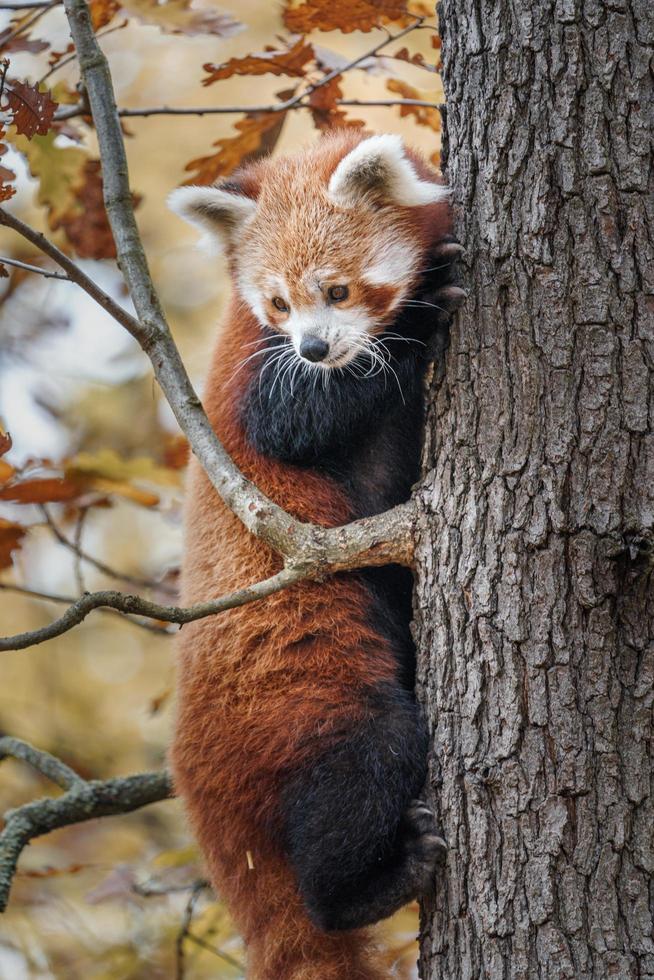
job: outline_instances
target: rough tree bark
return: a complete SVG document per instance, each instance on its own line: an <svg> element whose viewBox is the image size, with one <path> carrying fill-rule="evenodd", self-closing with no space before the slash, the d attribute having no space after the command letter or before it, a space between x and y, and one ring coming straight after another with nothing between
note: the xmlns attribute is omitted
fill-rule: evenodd
<svg viewBox="0 0 654 980"><path fill-rule="evenodd" d="M432 385L418 554L417 639L423 655L418 683L434 732L431 787L450 846L446 879L423 913L421 974L424 980L471 978L654 978L652 879L654 868L654 809L652 791L654 640L652 549L654 518L654 171L652 160L654 17L653 0L442 0L441 17L449 151L446 167L457 205L458 234L468 250L470 300L454 329L446 363Z"/></svg>

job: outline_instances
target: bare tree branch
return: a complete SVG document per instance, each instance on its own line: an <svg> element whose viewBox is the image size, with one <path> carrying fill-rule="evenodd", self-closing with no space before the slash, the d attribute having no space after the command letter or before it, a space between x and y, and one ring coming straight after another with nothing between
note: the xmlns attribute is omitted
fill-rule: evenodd
<svg viewBox="0 0 654 980"><path fill-rule="evenodd" d="M89 295L133 336L138 340L138 335L142 332L140 324L134 317L107 294L63 252L43 235L35 230L5 209L0 206L0 224L10 228L18 233L42 252L54 260L67 274L70 281L78 285Z"/></svg>
<svg viewBox="0 0 654 980"><path fill-rule="evenodd" d="M166 106L135 108L121 108L116 111L121 118L133 118L157 116L205 116L231 114L276 113L312 108L308 102L289 100L287 102L273 103L267 105L174 107ZM335 104L339 106L379 106L384 107L407 106L415 106L438 109L442 108L441 104L410 98L365 100L359 99L337 99ZM56 112L55 120L60 121L88 115L90 110L85 104L64 107Z"/></svg>
<svg viewBox="0 0 654 980"><path fill-rule="evenodd" d="M344 527L329 530L316 527L315 532L325 534L325 544L317 556L311 551L304 560L287 561L280 572L267 579L235 591L225 596L187 607L161 605L141 597L110 590L89 593L74 601L62 616L43 627L12 636L0 638L0 651L24 649L59 636L80 624L95 609L107 607L129 615L140 615L159 620L182 624L213 615L258 600L305 579L322 577L327 573L371 565L383 565L397 560L400 553L408 565L413 536L414 504L409 502L373 518L365 518ZM358 542L358 549L353 547L352 542ZM340 547L341 537L346 543Z"/></svg>
<svg viewBox="0 0 654 980"><path fill-rule="evenodd" d="M106 576L144 588L158 589L172 596L176 594L173 590L165 585L152 580L143 578L116 570L104 562L87 553L78 542L69 540L53 519L46 505L41 505L40 510L50 531L60 544L73 552L77 558L89 564Z"/></svg>
<svg viewBox="0 0 654 980"><path fill-rule="evenodd" d="M34 2L23 3L19 2L12 3L10 2L0 3L0 10L13 10L18 11L22 10L43 9L48 9L51 7L59 5L59 0L54 4L49 0L34 0Z"/></svg>
<svg viewBox="0 0 654 980"><path fill-rule="evenodd" d="M59 604L72 605L78 601L79 597L44 592L15 584L0 581L0 591L11 592L39 601ZM154 625L112 608L105 607L98 610L103 614L120 616L121 620L141 629L146 630L159 636L172 636L176 631Z"/></svg>
<svg viewBox="0 0 654 980"><path fill-rule="evenodd" d="M135 596L110 590L88 593L74 602L62 616L41 628L8 637L0 638L0 651L17 650L33 646L63 634L81 623L96 608L107 607L132 615L136 614L159 620L183 624L243 605L272 594L308 576L306 571L285 567L281 572L263 581L236 591L226 596L187 607L166 606Z"/></svg>
<svg viewBox="0 0 654 980"><path fill-rule="evenodd" d="M170 777L166 771L144 773L126 777L103 780L84 780L60 760L18 739L3 736L0 740L0 759L9 756L23 760L65 790L62 796L34 801L6 812L4 816L5 826L0 836L0 912L5 911L12 882L21 852L32 839L58 828L99 817L128 813L145 805L172 797L173 793Z"/></svg>
<svg viewBox="0 0 654 980"><path fill-rule="evenodd" d="M77 785L81 785L84 781L77 773L60 760L45 751L39 750L21 739L4 736L0 738L0 760L9 756L24 761L62 789L67 790Z"/></svg>
<svg viewBox="0 0 654 980"><path fill-rule="evenodd" d="M0 257L0 265L6 265L30 272L36 273L46 278L51 278L66 281L71 281L66 274L46 269L14 259L6 257Z"/></svg>

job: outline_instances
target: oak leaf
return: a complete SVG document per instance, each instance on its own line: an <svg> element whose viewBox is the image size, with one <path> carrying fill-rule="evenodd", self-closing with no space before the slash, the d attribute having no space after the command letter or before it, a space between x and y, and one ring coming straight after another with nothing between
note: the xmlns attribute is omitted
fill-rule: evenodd
<svg viewBox="0 0 654 980"><path fill-rule="evenodd" d="M89 0L89 8L93 27L96 32L108 25L115 15L120 10L121 4L116 0Z"/></svg>
<svg viewBox="0 0 654 980"><path fill-rule="evenodd" d="M338 30L345 34L356 30L368 32L390 21L408 23L406 0L306 0L298 6L286 6L283 17L285 26L293 33L307 34L315 30L327 31Z"/></svg>
<svg viewBox="0 0 654 980"><path fill-rule="evenodd" d="M116 248L104 205L100 160L87 159L82 169L80 185L73 189L74 200L70 209L50 225L54 229L63 228L69 241L80 258L102 259L116 257Z"/></svg>
<svg viewBox="0 0 654 980"><path fill-rule="evenodd" d="M13 114L13 123L18 133L30 139L37 134L45 136L50 128L57 105L48 92L41 92L37 86L31 86L16 79L6 86L5 90L8 106Z"/></svg>
<svg viewBox="0 0 654 980"><path fill-rule="evenodd" d="M21 136L11 137L17 149L25 155L31 175L39 179L37 198L39 204L47 208L49 226L53 231L58 227L61 219L75 204L76 199L75 194L76 190L83 182L84 167L89 156L82 148L68 146L62 147L55 145L56 135L51 132L44 136L36 136L30 141Z"/></svg>
<svg viewBox="0 0 654 980"><path fill-rule="evenodd" d="M68 476L73 476L77 479L82 479L99 477L118 482L141 480L161 485L174 486L179 485L180 479L179 474L171 468L158 466L153 459L143 456L127 459L110 449L102 449L95 453L81 452L65 462L65 471Z"/></svg>
<svg viewBox="0 0 654 980"><path fill-rule="evenodd" d="M230 37L244 29L244 25L232 17L229 13L213 8L194 8L191 0L136 0L123 0L122 7L128 13L132 14L145 23L157 26L166 33L192 35L210 34L225 37Z"/></svg>
<svg viewBox="0 0 654 980"><path fill-rule="evenodd" d="M0 517L0 569L10 567L12 562L11 553L21 547L22 539L27 532L26 528L19 524Z"/></svg>
<svg viewBox="0 0 654 980"><path fill-rule="evenodd" d="M45 50L49 47L49 42L43 40L30 38L29 36L21 35L12 37L15 31L15 21L14 24L4 31L0 33L0 52L5 53L11 52L12 53L25 52L33 54L37 54Z"/></svg>
<svg viewBox="0 0 654 980"><path fill-rule="evenodd" d="M411 53L406 46L394 53L386 56L397 60L404 61L434 73L437 71L435 65L426 62L423 54L419 52Z"/></svg>
<svg viewBox="0 0 654 980"><path fill-rule="evenodd" d="M235 75L260 76L266 74L280 76L303 77L305 73L305 66L313 57L313 49L311 45L306 43L305 38L300 38L291 48L282 50L268 49L263 52L251 54L241 57L232 58L222 64L216 65L209 63L202 66L209 74L202 80L202 84L206 86Z"/></svg>
<svg viewBox="0 0 654 980"><path fill-rule="evenodd" d="M14 477L15 471L14 467L5 460L0 459L0 484L4 484Z"/></svg>
<svg viewBox="0 0 654 980"><path fill-rule="evenodd" d="M59 502L73 500L80 492L80 487L74 482L61 477L45 477L12 481L0 489L0 500L10 501L25 504Z"/></svg>
<svg viewBox="0 0 654 980"><path fill-rule="evenodd" d="M186 183L193 184L211 184L221 177L228 176L241 165L270 153L278 141L285 119L285 112L248 114L234 126L239 135L220 139L212 145L219 148L216 153L190 161L185 167L185 171L197 171Z"/></svg>
<svg viewBox="0 0 654 980"><path fill-rule="evenodd" d="M400 105L399 109L402 117L412 116L418 124L429 127L436 132L441 132L441 115L438 109L425 105ZM420 100L422 96L420 91L412 86L398 79L389 79L386 84L387 89L403 98Z"/></svg>
<svg viewBox="0 0 654 980"><path fill-rule="evenodd" d="M308 101L314 124L321 131L344 127L357 128L363 127L365 124L362 120L348 119L345 112L337 104L342 95L340 84L341 76L336 76L327 83L321 86L310 93Z"/></svg>

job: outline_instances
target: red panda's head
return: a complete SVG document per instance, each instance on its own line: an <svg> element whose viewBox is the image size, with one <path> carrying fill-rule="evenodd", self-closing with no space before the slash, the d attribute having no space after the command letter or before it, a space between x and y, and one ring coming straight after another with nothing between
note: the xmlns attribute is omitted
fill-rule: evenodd
<svg viewBox="0 0 654 980"><path fill-rule="evenodd" d="M181 187L170 196L171 208L212 235L227 253L236 287L261 324L290 337L298 356L326 368L343 366L363 352L373 336L383 331L420 276L430 243L445 231L447 191L414 156L409 158L399 135L379 135L363 139L349 132L325 138L308 150L291 157L266 160L252 165L216 187Z"/></svg>

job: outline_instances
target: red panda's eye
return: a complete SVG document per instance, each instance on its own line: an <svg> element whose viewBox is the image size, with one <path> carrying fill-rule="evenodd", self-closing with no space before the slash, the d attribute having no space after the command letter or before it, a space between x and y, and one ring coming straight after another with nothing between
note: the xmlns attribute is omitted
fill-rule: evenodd
<svg viewBox="0 0 654 980"><path fill-rule="evenodd" d="M289 308L285 301L281 297L277 296L272 299L272 303L275 308L281 312L289 312Z"/></svg>
<svg viewBox="0 0 654 980"><path fill-rule="evenodd" d="M330 286L327 292L328 297L331 302L339 302L347 299L349 292L348 287L344 285Z"/></svg>

